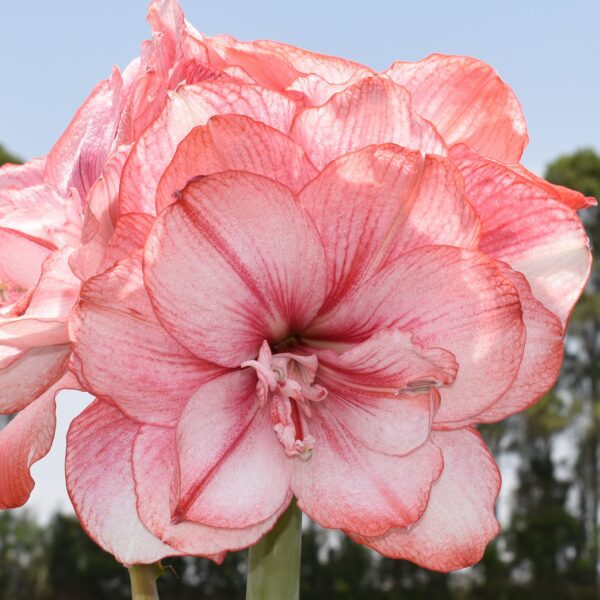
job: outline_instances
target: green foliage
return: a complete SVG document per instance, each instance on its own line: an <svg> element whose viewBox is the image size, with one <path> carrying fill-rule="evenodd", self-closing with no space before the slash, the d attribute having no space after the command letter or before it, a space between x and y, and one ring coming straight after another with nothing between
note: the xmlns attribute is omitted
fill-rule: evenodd
<svg viewBox="0 0 600 600"><path fill-rule="evenodd" d="M18 158L10 153L0 144L0 166L5 163L21 164L19 163L23 162Z"/></svg>

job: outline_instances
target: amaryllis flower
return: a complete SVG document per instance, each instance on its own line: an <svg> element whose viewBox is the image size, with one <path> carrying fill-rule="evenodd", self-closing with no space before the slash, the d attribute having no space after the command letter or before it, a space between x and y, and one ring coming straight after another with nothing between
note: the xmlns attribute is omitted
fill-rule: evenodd
<svg viewBox="0 0 600 600"><path fill-rule="evenodd" d="M415 63L398 62L382 73L344 59L324 56L273 41L242 43L228 36L206 37L188 24L175 0L154 0L148 12L153 35L127 69L98 84L47 157L0 171L0 380L4 412L25 411L0 433L0 499L4 507L23 503L32 487L28 467L48 450L54 430L54 393L62 387L81 387L97 399L73 424L68 441L67 475L70 494L81 521L92 537L125 564L152 562L166 555L198 554L220 559L226 551L250 546L271 529L294 496L304 512L325 527L336 528L388 556L406 558L433 569L449 570L475 563L498 529L493 510L500 482L497 467L474 427L525 409L553 385L560 367L565 326L590 270L588 242L576 212L594 200L539 179L518 163L527 141L525 122L515 95L489 66L471 58L434 55ZM66 320L83 287L66 335Z"/></svg>
<svg viewBox="0 0 600 600"><path fill-rule="evenodd" d="M564 322L590 271L587 239L569 201L588 203L576 194L556 189L503 159L515 162L521 115L509 90L495 77L497 130L513 128L502 146L469 111L474 98L450 96L458 107L453 126L463 132L450 152L441 132L412 109L410 92L387 77L369 74L360 80L361 91L336 93L320 107L308 107L273 89L219 81L180 87L150 130L148 143L137 143L121 174L120 223L141 218L126 212L142 199L148 214L158 213L149 235L116 236L112 242L121 260L85 284L70 326L81 385L98 398L73 424L68 440L67 479L74 507L91 536L124 563L150 562L172 554L200 554L220 558L224 552L249 546L270 530L294 496L302 510L322 526L341 530L387 556L409 559L431 569L449 570L475 563L498 528L493 509L500 483L496 464L473 426L505 417L530 405L554 383L561 362ZM180 119L207 121L185 133ZM327 65L329 60L313 54L313 65Z"/></svg>

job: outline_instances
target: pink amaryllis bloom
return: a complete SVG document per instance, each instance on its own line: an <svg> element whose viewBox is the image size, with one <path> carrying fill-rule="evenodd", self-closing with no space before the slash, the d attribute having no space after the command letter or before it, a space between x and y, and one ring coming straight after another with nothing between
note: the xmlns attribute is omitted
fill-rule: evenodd
<svg viewBox="0 0 600 600"><path fill-rule="evenodd" d="M397 62L384 72L272 41L245 43L226 36L205 37L188 24L175 0L155 0L148 11L153 35L127 69L98 84L47 158L0 171L13 206L20 190L44 186L44 200L13 213L2 209L0 226L40 248L30 247L17 273L13 254L1 256L6 325L1 342L8 358L36 356L41 346L62 354L58 382L69 359L80 386L98 398L73 424L68 441L67 474L69 491L80 520L92 537L125 564L152 562L168 555L198 554L220 559L225 551L250 546L270 529L295 495L302 510L325 527L338 528L381 553L445 571L475 563L498 528L493 509L500 482L497 467L474 427L525 409L553 385L560 367L565 326L590 271L588 241L575 211L593 200L542 180L518 164L527 140L525 121L514 94L488 65L467 57L434 55L415 63ZM27 467L47 450L53 429L53 400L31 402L27 420L19 416L0 435L0 495L8 493L6 505L23 502L32 486ZM49 398L56 390L53 372L27 359L24 380L32 398ZM44 220L76 207L64 230L48 228ZM85 281L66 339L65 320L79 293L79 280ZM5 342L19 327L20 345ZM11 481L26 482L13 496ZM14 470L1 466L17 457Z"/></svg>
<svg viewBox="0 0 600 600"><path fill-rule="evenodd" d="M306 115L315 108L294 108L294 120L278 111L284 103L259 105L253 118L241 115L218 116L193 129L181 142L156 185L157 218L141 249L117 240L129 254L84 285L80 303L70 322L80 383L98 398L72 425L68 442L67 473L69 491L80 520L95 540L125 563L150 562L170 554L200 554L220 558L226 551L250 546L271 529L294 496L303 512L325 527L336 528L387 556L409 559L428 568L447 571L475 563L498 528L493 509L500 483L497 467L473 425L497 420L530 405L555 382L562 356L563 323L590 271L588 243L575 214L554 188L514 168L454 145L457 158L449 158L437 130L417 116L400 126L385 108L386 95L374 95L367 110L360 97L345 104L344 120L369 113L371 128L354 128L352 140L340 141L339 111L326 111L315 124ZM516 239L515 207L530 200L540 213ZM156 147L172 148L171 129L155 130ZM396 132L415 134L405 144L423 145L429 152L401 147ZM488 190L489 207L470 203L477 190ZM482 162L480 175L469 180L469 159ZM319 143L307 141L303 120L310 124ZM566 301L556 290L577 289ZM134 182L124 169L121 184ZM330 155L319 157L328 142Z"/></svg>

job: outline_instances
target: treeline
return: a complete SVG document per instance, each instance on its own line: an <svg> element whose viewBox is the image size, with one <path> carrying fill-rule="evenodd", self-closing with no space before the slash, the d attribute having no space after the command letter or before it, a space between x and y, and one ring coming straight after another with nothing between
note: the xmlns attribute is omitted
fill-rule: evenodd
<svg viewBox="0 0 600 600"><path fill-rule="evenodd" d="M438 600L584 600L600 598L598 505L600 496L600 269L595 261L591 280L573 315L567 338L565 363L557 388L529 411L482 430L497 458L516 476L512 490L503 500L503 530L480 564L471 569L448 575L428 572L410 564L382 558L342 536L309 526L303 537L301 599ZM88 600L129 599L128 572L87 538L74 518L58 515L43 527L25 513L0 513L0 600ZM221 567L203 559L180 558L164 561L172 569L158 580L162 600L213 599L244 599L246 552L231 553ZM590 149L557 159L546 172L547 179L600 198L600 157ZM583 218L594 247L600 249L600 220L596 208L585 211Z"/></svg>

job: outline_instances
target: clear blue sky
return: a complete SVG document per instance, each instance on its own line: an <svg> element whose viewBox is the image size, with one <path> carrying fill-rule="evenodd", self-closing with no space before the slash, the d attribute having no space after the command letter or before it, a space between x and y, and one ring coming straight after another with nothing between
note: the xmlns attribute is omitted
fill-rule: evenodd
<svg viewBox="0 0 600 600"><path fill-rule="evenodd" d="M415 60L434 52L474 55L492 64L517 93L528 121L531 141L525 156L526 165L539 172L556 156L583 146L600 147L600 2L596 0L506 0L502 1L448 0L301 0L180 0L189 20L200 30L210 34L228 33L245 40L268 38L281 40L317 51L344 56L382 70L396 59ZM103 0L96 2L77 0L1 0L0 13L0 143L24 158L45 154L69 122L72 114L97 81L109 75L113 63L123 67L139 52L140 41L147 38L146 0ZM39 484L34 493L32 507L46 515L54 505L67 506L62 469L66 424L81 407L83 395L64 393L59 400L59 430L56 446L50 457L33 468Z"/></svg>
<svg viewBox="0 0 600 600"><path fill-rule="evenodd" d="M555 156L582 146L600 147L600 2L596 0L522 0L518 1L434 0L423 1L389 0L222 0L218 1L180 0L189 20L200 30L210 34L229 33L246 40L261 38L277 39L322 52L341 55L382 70L396 59L416 60L432 52L458 53L476 56L492 64L519 95L528 121L531 140L525 159L527 165L538 171ZM0 11L0 84L0 142L25 158L46 153L68 122L72 114L96 82L108 74L113 64L123 66L138 53L141 40L147 38L146 0L103 0L97 3L78 0L21 0L3 2Z"/></svg>

